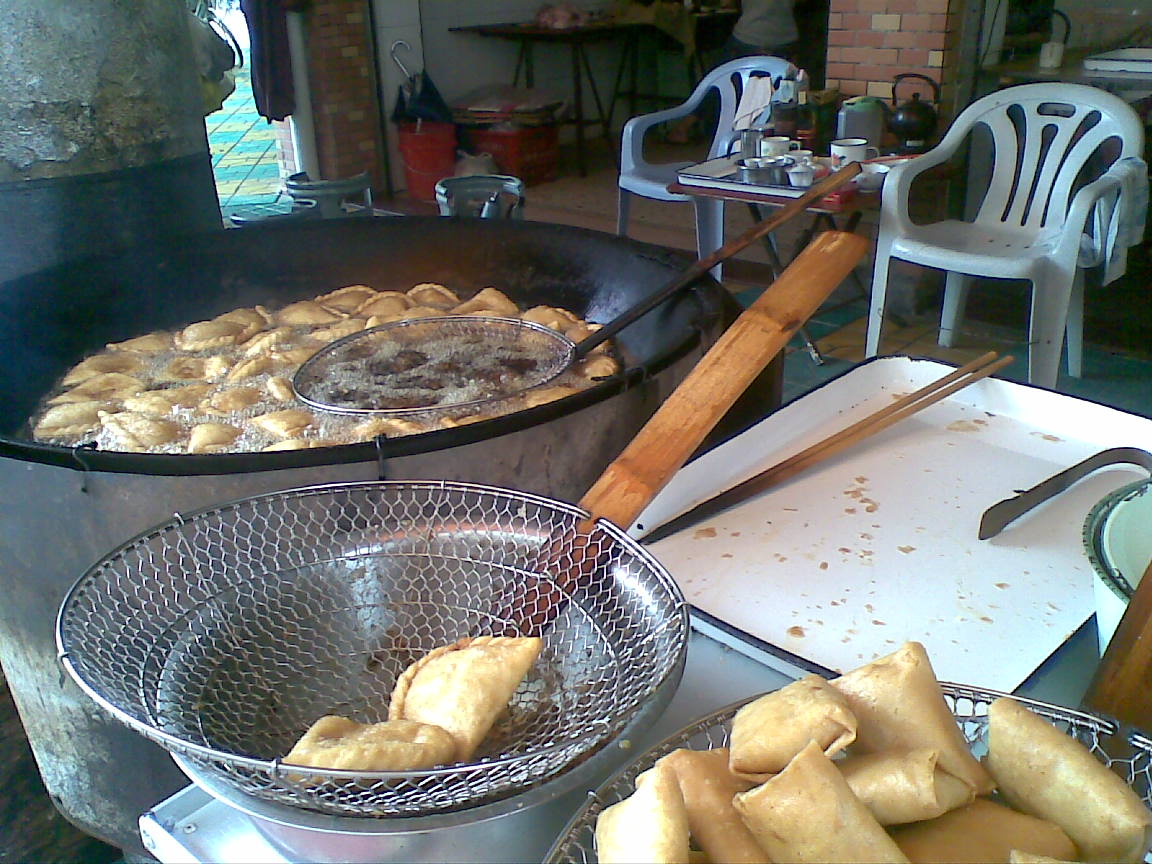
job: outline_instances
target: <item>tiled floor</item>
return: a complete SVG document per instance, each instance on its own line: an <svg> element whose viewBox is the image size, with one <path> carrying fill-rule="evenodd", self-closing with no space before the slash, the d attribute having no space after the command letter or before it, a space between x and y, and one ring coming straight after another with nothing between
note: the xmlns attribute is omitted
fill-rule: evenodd
<svg viewBox="0 0 1152 864"><path fill-rule="evenodd" d="M222 216L226 223L233 213L248 207L276 203L283 194L275 128L256 112L247 66L238 70L236 90L226 99L222 108L205 119Z"/></svg>

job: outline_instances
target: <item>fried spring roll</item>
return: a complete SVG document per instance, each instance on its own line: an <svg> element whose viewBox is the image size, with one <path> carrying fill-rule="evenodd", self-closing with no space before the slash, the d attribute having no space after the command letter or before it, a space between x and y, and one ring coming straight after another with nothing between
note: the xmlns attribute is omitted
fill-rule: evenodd
<svg viewBox="0 0 1152 864"><path fill-rule="evenodd" d="M926 749L901 752L869 753L845 758L835 763L854 793L869 809L881 825L893 825L936 818L946 812L971 802L976 792L970 784L944 771L938 764L938 751Z"/></svg>
<svg viewBox="0 0 1152 864"><path fill-rule="evenodd" d="M598 816L595 831L595 844L599 864L687 864L689 857L689 825L680 786L674 773L664 766L659 765L637 777L635 790L628 798L605 809Z"/></svg>

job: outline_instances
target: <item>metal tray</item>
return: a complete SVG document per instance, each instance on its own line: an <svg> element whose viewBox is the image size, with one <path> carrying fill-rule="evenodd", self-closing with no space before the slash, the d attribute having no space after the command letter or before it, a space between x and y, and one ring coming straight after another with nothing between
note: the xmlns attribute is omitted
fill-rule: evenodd
<svg viewBox="0 0 1152 864"><path fill-rule="evenodd" d="M549 864L593 864L597 861L594 843L595 824L601 811L632 794L637 776L652 767L658 759L679 748L704 749L727 746L733 717L740 708L755 696L723 708L674 734L641 755L589 796L587 801L571 820L545 860ZM1133 730L1122 730L1111 720L1043 702L1012 696L1032 710L1055 723L1089 747L1093 753L1127 779L1146 804L1152 806L1152 740ZM978 757L986 753L987 707L994 699L1010 694L942 682L945 697L974 753ZM1108 752L1131 752L1128 758L1111 758ZM1130 750L1126 751L1121 742L1126 742Z"/></svg>

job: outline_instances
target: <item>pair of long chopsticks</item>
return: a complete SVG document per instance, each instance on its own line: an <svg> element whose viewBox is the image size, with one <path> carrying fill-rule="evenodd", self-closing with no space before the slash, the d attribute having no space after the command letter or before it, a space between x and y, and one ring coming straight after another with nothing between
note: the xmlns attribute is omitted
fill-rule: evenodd
<svg viewBox="0 0 1152 864"><path fill-rule="evenodd" d="M656 541L694 524L702 519L724 510L792 476L951 395L959 390L996 372L1013 362L1011 355L997 360L997 352L988 352L934 382L899 399L880 410L704 502L649 532L642 540L646 543Z"/></svg>

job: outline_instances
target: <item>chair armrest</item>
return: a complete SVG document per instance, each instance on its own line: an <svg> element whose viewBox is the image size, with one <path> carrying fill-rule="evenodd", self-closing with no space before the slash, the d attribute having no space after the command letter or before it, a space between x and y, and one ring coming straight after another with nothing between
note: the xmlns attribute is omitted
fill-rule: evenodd
<svg viewBox="0 0 1152 864"><path fill-rule="evenodd" d="M1090 218L1094 218L1092 236L1092 260L1090 266L1100 263L1105 253L1104 245L1109 242L1115 216L1115 206L1108 212L1102 212L1098 206L1102 199L1114 192L1118 194L1122 187L1125 170L1114 165L1107 172L1077 191L1069 207L1065 222L1065 228L1058 242L1055 254L1059 256L1070 255L1078 258L1081 247L1081 239Z"/></svg>
<svg viewBox="0 0 1152 864"><path fill-rule="evenodd" d="M941 145L917 157L895 165L890 169L884 182L881 197L881 223L898 235L904 235L913 230L914 225L908 217L908 203L913 182L923 173L947 161L955 151L956 145L946 148Z"/></svg>

